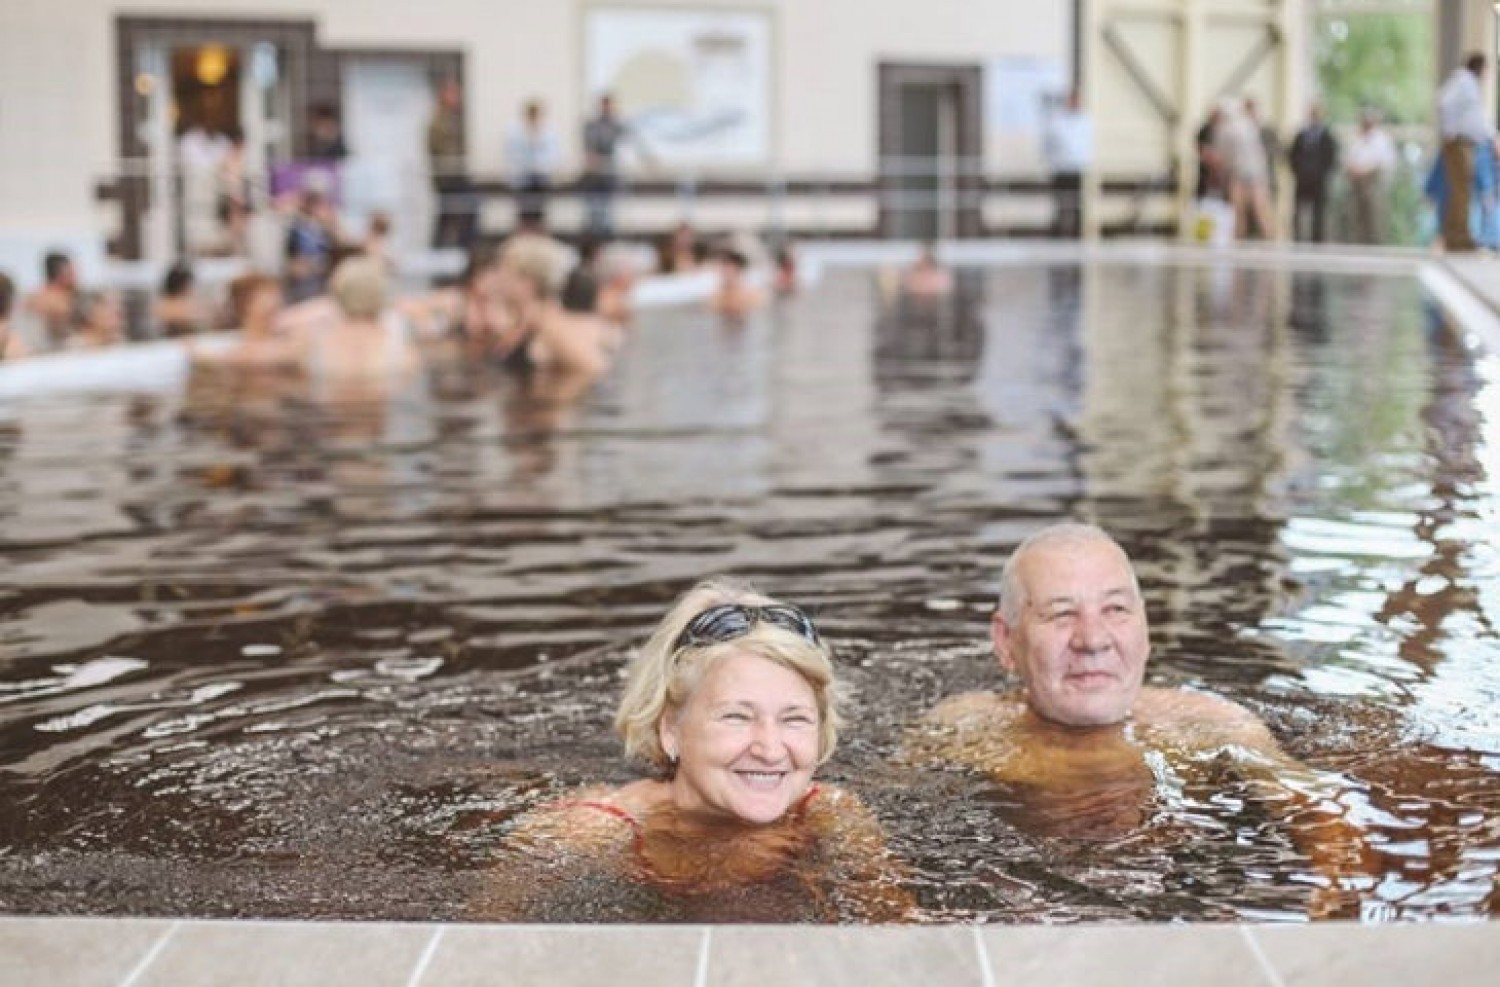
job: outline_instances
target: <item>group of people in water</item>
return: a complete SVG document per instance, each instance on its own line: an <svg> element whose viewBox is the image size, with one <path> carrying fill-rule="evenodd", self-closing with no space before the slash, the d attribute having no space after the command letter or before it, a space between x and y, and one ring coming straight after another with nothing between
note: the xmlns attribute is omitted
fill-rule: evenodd
<svg viewBox="0 0 1500 987"><path fill-rule="evenodd" d="M848 717L829 644L806 611L738 583L712 579L694 586L673 605L632 660L615 721L626 754L644 765L650 776L615 788L588 787L531 810L513 824L505 845L520 869L483 908L491 917L524 918L564 886L606 878L694 902L722 918L728 903L759 892L786 901L786 917L903 921L921 918L919 905L903 886L904 866L886 847L879 821L853 792L817 781ZM1353 899L1345 879L1361 873L1367 848L1361 830L1350 818L1344 781L1308 768L1286 754L1260 718L1234 702L1196 690L1144 685L1151 640L1145 606L1131 561L1115 540L1099 527L1071 522L1047 527L1022 542L1005 564L990 633L994 652L1016 687L951 696L913 724L898 759L908 767L970 770L999 784L1025 788L1034 803L1090 791L1115 810L1094 835L1123 836L1146 822L1160 772L1188 775L1233 772L1278 815L1319 876L1308 911L1318 915L1345 914Z"/></svg>
<svg viewBox="0 0 1500 987"><path fill-rule="evenodd" d="M363 241L328 240L326 256L303 252L290 257L283 277L251 271L230 282L222 315L199 289L192 266L182 261L169 267L148 312L156 337L186 338L200 360L233 365L304 364L315 356L321 370L378 371L411 363L411 351L451 350L462 359L513 369L544 369L595 378L607 370L633 316L635 288L647 265L638 246L585 238L573 248L539 229L522 228L501 243L476 246L456 284L397 294L397 267L388 250L389 224L382 223ZM73 260L57 252L45 258L45 283L23 301L23 311L42 328L28 346L25 332L10 332L9 307L15 288L7 278L0 321L0 356L9 359L52 350L102 348L125 341L124 306L119 293L83 290ZM774 269L758 239L745 233L707 241L685 223L661 240L659 274L714 274L705 302L712 312L736 322L764 306L773 292L781 296L796 291L797 271L789 246L776 255ZM217 328L239 329L241 338L234 347L195 346L191 338ZM319 205L313 195L306 222L313 227ZM365 345L379 335L382 346Z"/></svg>

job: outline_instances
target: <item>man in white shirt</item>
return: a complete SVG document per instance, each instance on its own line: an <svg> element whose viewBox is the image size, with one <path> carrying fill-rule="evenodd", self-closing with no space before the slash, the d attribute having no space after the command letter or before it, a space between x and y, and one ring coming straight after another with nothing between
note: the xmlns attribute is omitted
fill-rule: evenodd
<svg viewBox="0 0 1500 987"><path fill-rule="evenodd" d="M1088 114L1080 109L1078 95L1075 90L1069 94L1064 105L1048 115L1044 137L1044 152L1051 172L1054 201L1053 235L1066 238L1077 238L1081 231L1081 178L1092 162L1094 135L1092 122Z"/></svg>
<svg viewBox="0 0 1500 987"><path fill-rule="evenodd" d="M522 226L539 229L545 226L546 197L557 162L557 144L554 135L544 126L542 102L533 99L525 104L522 120L512 126L506 140L506 152L512 186L516 190L518 217Z"/></svg>
<svg viewBox="0 0 1500 987"><path fill-rule="evenodd" d="M1362 112L1360 129L1345 154L1344 169L1351 187L1353 210L1353 241L1360 244L1381 244L1385 239L1390 177L1397 165L1397 148L1389 132L1381 126L1379 112L1369 107Z"/></svg>
<svg viewBox="0 0 1500 987"><path fill-rule="evenodd" d="M1462 67L1454 71L1440 89L1438 97L1439 130L1442 141L1442 160L1447 189L1442 225L1445 248L1451 251L1473 251L1476 246L1469 227L1471 192L1475 175L1475 147L1495 138L1486 118L1480 82L1487 66L1484 54L1473 53L1466 58Z"/></svg>

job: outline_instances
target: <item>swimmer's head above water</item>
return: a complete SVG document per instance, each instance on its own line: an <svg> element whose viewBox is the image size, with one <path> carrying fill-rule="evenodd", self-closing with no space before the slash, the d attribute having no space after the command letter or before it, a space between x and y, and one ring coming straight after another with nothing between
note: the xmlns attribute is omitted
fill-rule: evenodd
<svg viewBox="0 0 1500 987"><path fill-rule="evenodd" d="M814 770L833 753L839 722L833 691L833 668L828 651L809 618L799 610L734 583L712 581L697 584L669 611L635 659L616 720L628 753L648 761L665 775L680 808L762 824L781 818L807 794Z"/></svg>
<svg viewBox="0 0 1500 987"><path fill-rule="evenodd" d="M993 645L1003 668L1020 679L1028 707L1044 719L1067 726L1106 726L1126 719L1140 694L1150 647L1147 618L1135 573L1125 552L1106 532L1092 525L1067 523L1051 526L1027 538L1010 557L1003 570L1001 593L991 627Z"/></svg>

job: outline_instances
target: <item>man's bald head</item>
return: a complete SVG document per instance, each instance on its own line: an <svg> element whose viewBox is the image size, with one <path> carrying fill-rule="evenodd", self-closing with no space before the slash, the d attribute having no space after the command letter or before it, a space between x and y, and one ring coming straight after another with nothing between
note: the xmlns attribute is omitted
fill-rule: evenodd
<svg viewBox="0 0 1500 987"><path fill-rule="evenodd" d="M1024 540L1003 567L1000 604L991 622L992 640L1002 667L1019 678L1028 706L1042 718L1068 726L1089 727L1116 723L1129 715L1141 688L1150 647L1148 626L1138 584L1127 555L1109 535L1093 525L1066 523L1047 528Z"/></svg>
<svg viewBox="0 0 1500 987"><path fill-rule="evenodd" d="M1028 559L1049 550L1087 544L1103 544L1113 547L1126 562L1132 584L1139 594L1138 582L1127 555L1112 536L1096 525L1079 522L1063 522L1050 526L1032 534L1022 541L1005 562L1001 575L1001 586L998 604L1002 618L1009 624L1016 624L1027 601L1029 591L1024 576L1024 568Z"/></svg>

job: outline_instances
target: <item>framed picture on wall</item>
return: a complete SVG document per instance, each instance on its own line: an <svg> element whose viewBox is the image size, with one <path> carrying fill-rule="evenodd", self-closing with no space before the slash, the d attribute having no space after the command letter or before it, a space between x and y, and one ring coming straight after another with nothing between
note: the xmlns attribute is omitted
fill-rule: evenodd
<svg viewBox="0 0 1500 987"><path fill-rule="evenodd" d="M771 162L773 21L769 10L745 8L694 8L617 5L597 5L584 9L584 89L588 114L592 115L598 95L612 93L619 112L661 164L670 168L764 166Z"/></svg>

